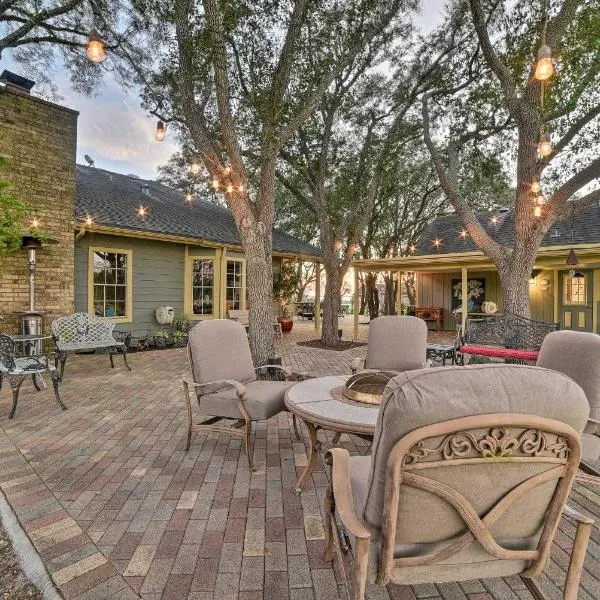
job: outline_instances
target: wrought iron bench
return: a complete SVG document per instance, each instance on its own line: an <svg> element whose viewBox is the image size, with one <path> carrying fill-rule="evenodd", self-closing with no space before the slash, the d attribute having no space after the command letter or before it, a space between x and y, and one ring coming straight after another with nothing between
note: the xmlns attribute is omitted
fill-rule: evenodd
<svg viewBox="0 0 600 600"><path fill-rule="evenodd" d="M560 324L535 320L511 314L478 316L467 316L464 332L459 326L457 339L455 344L458 364L464 364L464 354L470 355L501 358L508 362L516 362L535 363L538 357L540 347L547 334L558 329Z"/></svg>
<svg viewBox="0 0 600 600"><path fill-rule="evenodd" d="M46 372L50 375L53 385L55 398L64 411L67 407L63 403L59 395L58 386L60 377L56 368L51 362L54 358L54 353L23 356L17 354L14 341L8 335L0 334L0 390L4 379L8 379L12 390L13 402L9 415L9 419L13 418L16 410L20 388L23 382L30 375L38 392L45 387L41 375Z"/></svg>
<svg viewBox="0 0 600 600"><path fill-rule="evenodd" d="M116 340L113 336L114 323L86 313L76 313L71 315L58 318L52 322L52 331L57 350L56 367L60 361L60 379L62 380L67 357L70 352L87 351L102 349L108 351L111 367L114 368L113 356L117 351L121 351L125 365L130 372L131 370L127 362L127 349L124 342Z"/></svg>

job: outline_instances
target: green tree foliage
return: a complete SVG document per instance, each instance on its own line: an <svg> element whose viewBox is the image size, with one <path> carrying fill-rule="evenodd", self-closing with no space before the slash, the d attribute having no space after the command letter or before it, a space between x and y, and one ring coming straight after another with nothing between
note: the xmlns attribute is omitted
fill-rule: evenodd
<svg viewBox="0 0 600 600"><path fill-rule="evenodd" d="M11 186L10 182L2 177L2 172L8 170L8 160L4 157L0 156L0 263L7 256L20 248L22 235L25 225L25 219L29 211L27 207L17 198L10 191Z"/></svg>
<svg viewBox="0 0 600 600"><path fill-rule="evenodd" d="M504 310L528 316L529 312L528 280L541 242L552 224L600 200L600 142L598 138L600 123L600 46L597 41L600 22L600 2L595 0L538 0L531 2L491 2L479 0L453 2L441 28L432 35L432 40L452 39L457 41L437 72L438 83L423 99L424 135L444 192L476 244L497 266L503 288ZM483 157L498 157L514 186L514 245L501 245L488 235L476 218L474 206L467 189L460 188L456 173L460 164L475 151ZM537 52L543 42L551 47L557 70L542 94L541 83L533 77ZM554 150L543 158L537 151L541 130L552 136ZM531 184L539 179L546 200L539 217L535 216L536 195Z"/></svg>

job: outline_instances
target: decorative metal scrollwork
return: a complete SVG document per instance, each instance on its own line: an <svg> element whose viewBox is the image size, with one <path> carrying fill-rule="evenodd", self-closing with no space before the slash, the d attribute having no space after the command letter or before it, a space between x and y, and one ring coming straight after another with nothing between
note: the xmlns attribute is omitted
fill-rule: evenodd
<svg viewBox="0 0 600 600"><path fill-rule="evenodd" d="M416 444L404 458L404 465L412 465L425 459L434 460L450 460L464 458L503 459L520 456L527 457L549 456L560 459L566 459L569 453L569 448L567 442L564 438L533 429L528 429L518 434L514 434L505 428L492 428L487 435L478 436L468 431L459 432L447 435L436 447L428 448L423 440Z"/></svg>

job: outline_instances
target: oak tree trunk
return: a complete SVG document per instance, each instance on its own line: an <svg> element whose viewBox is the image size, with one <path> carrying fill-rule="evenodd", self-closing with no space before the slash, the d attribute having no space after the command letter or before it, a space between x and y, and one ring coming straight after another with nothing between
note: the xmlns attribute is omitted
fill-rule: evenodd
<svg viewBox="0 0 600 600"><path fill-rule="evenodd" d="M384 277L385 288L384 303L384 315L396 315L395 297L396 295L395 293L396 289L395 280L394 276L390 274L386 274Z"/></svg>
<svg viewBox="0 0 600 600"><path fill-rule="evenodd" d="M359 275L360 295L360 305L359 314L364 315L367 307L366 296L366 285L364 276L362 273Z"/></svg>
<svg viewBox="0 0 600 600"><path fill-rule="evenodd" d="M253 361L256 366L267 364L274 355L273 343L274 339L273 321L274 319L272 299L273 275L271 252L271 230L266 228L259 223L243 231L242 240L246 258L247 284L249 307L249 338Z"/></svg>
<svg viewBox="0 0 600 600"><path fill-rule="evenodd" d="M365 280L367 303L369 314L369 318L373 319L377 317L379 313L379 294L376 285L377 275L372 273L367 273Z"/></svg>
<svg viewBox="0 0 600 600"><path fill-rule="evenodd" d="M323 263L326 276L325 291L323 303L323 313L321 337L321 341L328 346L333 346L337 345L339 341L338 332L338 317L341 304L341 286L345 272L343 274L337 264L329 258L325 254Z"/></svg>

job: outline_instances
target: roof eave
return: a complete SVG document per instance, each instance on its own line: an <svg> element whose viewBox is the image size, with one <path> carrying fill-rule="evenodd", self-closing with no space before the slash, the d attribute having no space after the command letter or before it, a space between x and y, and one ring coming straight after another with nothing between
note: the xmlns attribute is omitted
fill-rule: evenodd
<svg viewBox="0 0 600 600"><path fill-rule="evenodd" d="M94 223L92 226L80 223L76 230L82 237L86 232L145 239L213 248L230 248L243 251L241 244L218 242L190 236L185 236L121 227ZM313 262L321 258L320 255L312 255L289 251L273 251L273 256L298 260L304 260Z"/></svg>

